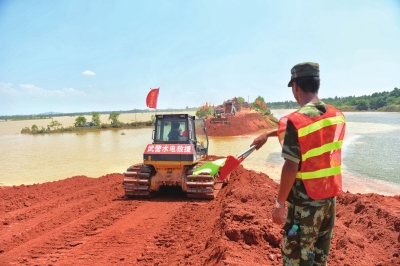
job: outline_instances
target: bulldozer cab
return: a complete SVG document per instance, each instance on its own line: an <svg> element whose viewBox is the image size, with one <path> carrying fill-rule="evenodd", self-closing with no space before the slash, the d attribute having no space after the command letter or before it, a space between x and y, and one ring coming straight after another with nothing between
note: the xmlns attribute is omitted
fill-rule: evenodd
<svg viewBox="0 0 400 266"><path fill-rule="evenodd" d="M181 144L181 148L186 146L183 144L191 144L197 155L201 157L208 154L208 137L204 119L197 119L193 116L186 114L162 114L156 115L155 124L155 128L153 132L153 144L162 144L166 145L171 144Z"/></svg>
<svg viewBox="0 0 400 266"><path fill-rule="evenodd" d="M214 112L213 116L215 117L213 118L221 118L221 110L219 109L215 109Z"/></svg>

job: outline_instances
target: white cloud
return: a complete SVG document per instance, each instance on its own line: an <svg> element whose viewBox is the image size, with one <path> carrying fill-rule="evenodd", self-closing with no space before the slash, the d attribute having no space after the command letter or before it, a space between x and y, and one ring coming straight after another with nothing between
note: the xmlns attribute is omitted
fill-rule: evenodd
<svg viewBox="0 0 400 266"><path fill-rule="evenodd" d="M20 92L13 88L13 84L9 83L0 82L0 93L8 94L9 95L13 95L15 96L20 94Z"/></svg>
<svg viewBox="0 0 400 266"><path fill-rule="evenodd" d="M83 75L94 76L96 75L93 71L87 70L83 72Z"/></svg>
<svg viewBox="0 0 400 266"><path fill-rule="evenodd" d="M53 96L62 96L62 92L58 90L47 90L34 86L36 85L26 84L20 84L20 86L25 95L26 94L33 96L33 95L38 96L42 96L46 97Z"/></svg>
<svg viewBox="0 0 400 266"><path fill-rule="evenodd" d="M86 93L82 91L78 91L72 88L63 88L62 91L67 95L86 96Z"/></svg>
<svg viewBox="0 0 400 266"><path fill-rule="evenodd" d="M31 84L21 84L20 86L24 95L37 96L50 97L54 97L58 98L72 96L86 96L85 92L74 90L76 89L70 88L64 88L60 90L47 90L43 89Z"/></svg>

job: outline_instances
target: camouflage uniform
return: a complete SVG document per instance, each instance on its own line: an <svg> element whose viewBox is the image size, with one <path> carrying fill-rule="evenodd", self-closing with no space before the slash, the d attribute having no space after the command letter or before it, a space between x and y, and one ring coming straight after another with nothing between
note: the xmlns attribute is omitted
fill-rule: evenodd
<svg viewBox="0 0 400 266"><path fill-rule="evenodd" d="M336 212L336 197L319 200L314 200L308 196L305 188L301 180L296 179L294 184L287 199L288 203L288 207L286 221L284 227L284 233L282 241L282 253L284 265L326 265L329 253ZM300 170L301 158L300 148L297 135L297 131L293 124L288 119L281 157L299 163ZM319 116L326 112L326 105L321 101L316 103L309 103L300 108L299 112L311 117ZM297 236L287 236L287 232L291 229L293 224L297 224L299 227Z"/></svg>

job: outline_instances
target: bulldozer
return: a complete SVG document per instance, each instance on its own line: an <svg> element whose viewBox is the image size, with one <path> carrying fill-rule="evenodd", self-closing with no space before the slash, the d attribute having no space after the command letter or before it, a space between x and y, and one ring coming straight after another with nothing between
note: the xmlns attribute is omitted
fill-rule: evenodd
<svg viewBox="0 0 400 266"><path fill-rule="evenodd" d="M214 175L204 173L194 176L192 172L208 161L208 145L209 143L205 120L203 118L197 119L193 116L186 114L159 114L155 116L155 123L152 135L153 142L147 145L143 154L143 163L135 164L129 167L124 174L123 186L126 196L130 198L135 197L152 197L164 186L179 186L186 193L189 198L214 199L223 184L228 182L229 177L222 181L218 180L218 174Z"/></svg>
<svg viewBox="0 0 400 266"><path fill-rule="evenodd" d="M218 108L214 110L213 116L210 120L210 123L213 124L217 124L221 123L222 124L226 124L228 123L228 119L227 118L222 116L223 112L223 110Z"/></svg>

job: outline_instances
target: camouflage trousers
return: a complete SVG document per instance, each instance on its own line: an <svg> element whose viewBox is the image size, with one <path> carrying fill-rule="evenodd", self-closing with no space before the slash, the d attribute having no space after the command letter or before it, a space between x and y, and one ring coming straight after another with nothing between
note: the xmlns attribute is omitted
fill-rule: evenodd
<svg viewBox="0 0 400 266"><path fill-rule="evenodd" d="M283 265L288 266L305 266L311 265L315 266L326 265L329 253L336 213L336 198L332 198L327 204L318 207L310 206L298 206L288 203L288 211L284 228L284 233L282 241L282 247ZM297 224L299 227L298 232L296 236L287 236L288 231L291 229L293 224Z"/></svg>

